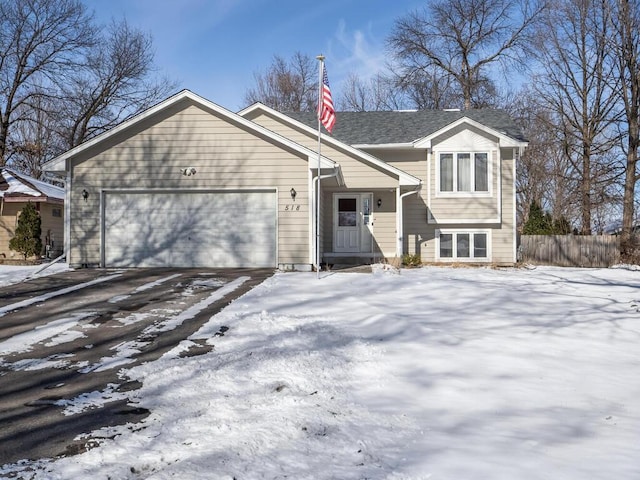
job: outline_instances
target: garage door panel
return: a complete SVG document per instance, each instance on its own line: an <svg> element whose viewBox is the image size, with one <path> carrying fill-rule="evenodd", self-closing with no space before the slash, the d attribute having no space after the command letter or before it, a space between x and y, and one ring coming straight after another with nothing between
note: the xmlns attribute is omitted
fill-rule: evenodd
<svg viewBox="0 0 640 480"><path fill-rule="evenodd" d="M105 265L115 267L145 267L166 266L189 267L273 267L276 262L276 207L275 192L254 192L161 193L143 192L137 193L109 192L105 194L104 216L105 234Z"/></svg>

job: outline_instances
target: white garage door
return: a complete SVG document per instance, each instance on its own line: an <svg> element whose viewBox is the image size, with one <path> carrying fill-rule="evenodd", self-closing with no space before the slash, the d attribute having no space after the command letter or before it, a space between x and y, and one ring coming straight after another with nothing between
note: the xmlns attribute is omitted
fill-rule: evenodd
<svg viewBox="0 0 640 480"><path fill-rule="evenodd" d="M104 199L104 258L106 267L274 267L276 263L276 191L190 192L142 192L106 192Z"/></svg>

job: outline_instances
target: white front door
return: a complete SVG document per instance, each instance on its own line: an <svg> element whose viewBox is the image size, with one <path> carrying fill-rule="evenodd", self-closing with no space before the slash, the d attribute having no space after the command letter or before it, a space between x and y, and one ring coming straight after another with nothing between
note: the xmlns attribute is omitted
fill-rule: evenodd
<svg viewBox="0 0 640 480"><path fill-rule="evenodd" d="M334 252L341 253L352 253L371 252L371 194L367 193L356 193L354 194L336 194L334 197Z"/></svg>

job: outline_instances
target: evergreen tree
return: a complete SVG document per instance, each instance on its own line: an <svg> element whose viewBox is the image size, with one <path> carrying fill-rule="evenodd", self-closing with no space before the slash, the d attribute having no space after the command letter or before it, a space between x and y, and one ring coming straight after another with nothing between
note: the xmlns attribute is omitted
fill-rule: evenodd
<svg viewBox="0 0 640 480"><path fill-rule="evenodd" d="M523 228L523 234L528 235L547 235L552 233L552 223L550 215L545 213L537 202L533 201L530 206L528 219Z"/></svg>
<svg viewBox="0 0 640 480"><path fill-rule="evenodd" d="M528 221L524 224L522 233L525 235L561 235L570 234L572 231L569 221L563 216L559 219L554 220L550 214L550 213L544 211L536 201L533 201L530 206Z"/></svg>
<svg viewBox="0 0 640 480"><path fill-rule="evenodd" d="M10 239L9 248L23 254L25 260L30 256L35 256L40 255L42 249L41 232L41 219L34 205L30 202L23 208L19 218L14 237Z"/></svg>

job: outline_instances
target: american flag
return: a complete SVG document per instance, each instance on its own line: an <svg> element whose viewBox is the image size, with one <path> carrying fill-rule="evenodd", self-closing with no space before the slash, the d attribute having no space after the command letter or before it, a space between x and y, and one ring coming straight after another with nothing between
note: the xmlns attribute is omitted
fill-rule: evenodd
<svg viewBox="0 0 640 480"><path fill-rule="evenodd" d="M336 121L336 116L332 99L326 68L323 68L323 79L321 95L321 99L319 105L318 115L321 122L329 133L331 133Z"/></svg>

